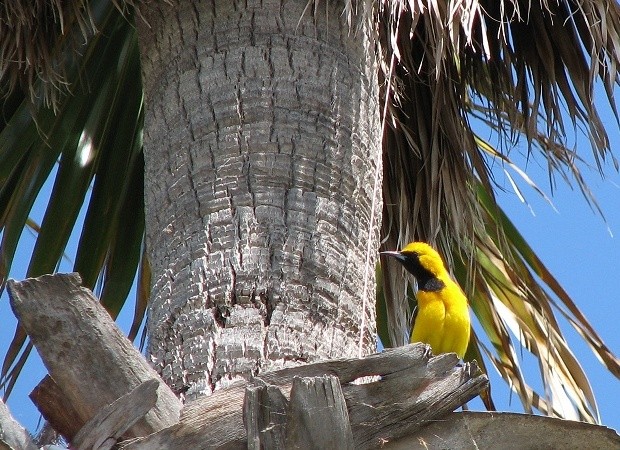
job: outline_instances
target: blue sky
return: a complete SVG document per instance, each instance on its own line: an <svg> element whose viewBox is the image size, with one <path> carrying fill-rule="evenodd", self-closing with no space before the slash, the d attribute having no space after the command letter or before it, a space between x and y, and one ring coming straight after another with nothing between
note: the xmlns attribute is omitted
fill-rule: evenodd
<svg viewBox="0 0 620 450"><path fill-rule="evenodd" d="M552 199L555 209L524 183L520 183L529 205L521 202L507 181L498 176L498 182L507 190L498 194L500 203L526 239L583 312L614 354L620 354L620 335L617 322L620 291L620 175L610 166L606 168L606 175L603 180L595 169L583 169L585 177L605 215L605 219L592 211L577 188L572 189L559 178L553 194L549 186L543 158L535 157L528 162L520 161L521 167L527 169L528 174ZM564 322L563 327L569 342L591 381L598 403L603 423L620 431L620 415L617 410L620 393L620 381L607 372L580 337ZM33 353L8 403L14 416L31 431L37 430L39 415L27 395L46 373L37 356ZM504 382L491 373L494 399L500 410L522 411L518 397L509 394ZM3 325L0 329L0 350L3 356L12 335L15 323L5 293L0 300L0 315ZM34 240L32 233L26 232L22 239L19 255L12 271L12 278L23 279ZM604 117L614 150L620 159L620 134L613 118L607 110ZM128 332L132 311L130 306L121 313L120 325L123 330ZM35 208L33 218L40 221L45 201L43 197ZM588 143L578 141L580 155L585 156L592 154ZM73 255L78 233L70 242L67 254ZM71 261L63 261L60 271L71 271ZM537 372L536 366L530 361L529 373ZM481 407L475 402L470 406L475 409ZM496 172L501 175L500 166ZM52 186L48 182L47 191Z"/></svg>

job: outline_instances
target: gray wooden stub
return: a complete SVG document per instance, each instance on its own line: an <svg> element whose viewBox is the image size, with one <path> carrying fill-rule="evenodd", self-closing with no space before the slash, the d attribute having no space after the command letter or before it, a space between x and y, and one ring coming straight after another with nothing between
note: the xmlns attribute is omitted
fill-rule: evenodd
<svg viewBox="0 0 620 450"><path fill-rule="evenodd" d="M289 402L278 387L271 385L265 385L261 386L247 386L244 401L244 423L248 436L248 449L257 450L262 448L267 449L280 450L285 448L287 413Z"/></svg>
<svg viewBox="0 0 620 450"><path fill-rule="evenodd" d="M28 433L12 416L10 412L2 400L0 400L0 449L37 450L37 447Z"/></svg>
<svg viewBox="0 0 620 450"><path fill-rule="evenodd" d="M295 378L292 385L287 428L287 448L296 449L326 449L330 448L348 450L354 449L353 438L346 405L339 379L335 376L326 375L321 377L313 377Z"/></svg>

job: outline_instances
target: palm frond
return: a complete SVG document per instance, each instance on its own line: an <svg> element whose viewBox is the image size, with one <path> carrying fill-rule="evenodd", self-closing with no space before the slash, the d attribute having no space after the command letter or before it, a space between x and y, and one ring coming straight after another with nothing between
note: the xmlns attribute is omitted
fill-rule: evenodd
<svg viewBox="0 0 620 450"><path fill-rule="evenodd" d="M113 7L122 13L129 13L135 3L131 0L104 0L94 1L78 0L66 2L58 0L14 0L10 2L5 2L0 10L0 36L5 37L0 46L0 75L3 93L8 94L19 90L24 93L31 103L50 108L55 110L62 99L71 92L74 86L73 62L81 57L84 50L84 41L90 41L101 29L101 17Z"/></svg>
<svg viewBox="0 0 620 450"><path fill-rule="evenodd" d="M0 72L5 89L9 92L15 90L18 86L25 91L33 104L40 101L47 107L53 106L58 96L68 91L66 67L63 58L58 57L56 44L60 38L65 41L65 47L76 53L80 42L92 36L96 29L85 0L69 2L16 0L3 5L0 20L0 35L12 38L3 40L3 44L0 48Z"/></svg>
<svg viewBox="0 0 620 450"><path fill-rule="evenodd" d="M398 248L412 240L425 240L440 247L469 296L472 307L485 331L490 347L474 339L472 354L485 354L519 396L526 410L536 407L544 413L598 421L595 400L586 377L567 344L555 315L564 315L614 375L619 376L619 362L498 207L494 197L494 180L488 161L492 156L510 164L509 153L524 138L529 152L537 151L547 160L551 176L557 172L568 181L575 181L594 207L598 207L579 171L579 156L565 144L569 126L574 130L581 126L589 137L599 171L608 157L617 166L616 158L610 153L608 138L592 99L595 81L603 84L614 112L613 87L619 81L617 66L620 55L620 11L616 2L582 1L525 3L513 0L471 2L426 0L417 2L385 0L379 5L378 20L381 47L383 100L388 106L384 119L389 126L384 135L384 248ZM398 339L409 329L406 300L403 270L388 262L383 268L388 317L393 338ZM545 394L535 393L524 378L516 349L522 346L538 358ZM471 121L483 122L500 137L499 151L478 138Z"/></svg>
<svg viewBox="0 0 620 450"><path fill-rule="evenodd" d="M74 14L65 17L50 58L61 58L63 61L29 62L63 68L62 78L69 88L65 93L57 91L53 102L49 101L46 80L24 80L26 92L16 86L11 74L1 79L2 92L9 93L3 102L0 136L0 284L4 285L10 273L20 237L43 185L52 176L54 183L27 270L27 277L54 272L65 255L65 249L82 210L86 211L73 269L81 273L85 285L93 289L99 284L101 300L113 317L117 315L126 299L142 257L142 240L144 229L142 133L142 91L137 40L130 18L108 1L91 2L92 10L87 13L89 29L99 31L91 34L80 27L85 22ZM6 354L0 376L0 384L8 395L31 349L24 333L18 328ZM78 49L70 37L77 33L87 38ZM134 322L139 324L144 316L144 295Z"/></svg>

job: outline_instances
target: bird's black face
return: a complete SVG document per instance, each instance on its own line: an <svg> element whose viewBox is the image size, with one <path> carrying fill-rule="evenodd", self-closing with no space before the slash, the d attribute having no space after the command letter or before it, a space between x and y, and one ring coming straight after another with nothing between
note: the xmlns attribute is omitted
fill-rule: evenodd
<svg viewBox="0 0 620 450"><path fill-rule="evenodd" d="M401 263L408 272L415 276L418 281L424 281L430 277L432 277L432 275L428 270L424 269L420 263L418 254L414 252L408 252L404 253L399 251L385 251L380 254L392 257Z"/></svg>
<svg viewBox="0 0 620 450"><path fill-rule="evenodd" d="M417 281L418 289L425 291L436 291L441 289L445 286L444 282L435 277L428 269L424 268L420 262L418 253L413 252L385 251L380 254L395 258L398 261L403 265L405 269L415 277Z"/></svg>

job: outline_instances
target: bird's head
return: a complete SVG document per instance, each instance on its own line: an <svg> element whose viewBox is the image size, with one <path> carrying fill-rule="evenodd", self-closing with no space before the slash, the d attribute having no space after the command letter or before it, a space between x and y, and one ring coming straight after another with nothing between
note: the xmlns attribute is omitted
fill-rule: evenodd
<svg viewBox="0 0 620 450"><path fill-rule="evenodd" d="M399 261L405 268L409 272L415 276L419 280L430 278L437 278L446 272L445 267L441 258L437 251L428 244L423 242L411 242L404 247L399 251L387 251L381 252L381 254L392 257Z"/></svg>

